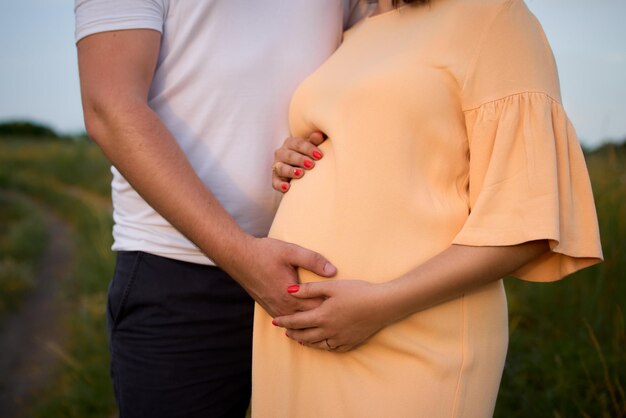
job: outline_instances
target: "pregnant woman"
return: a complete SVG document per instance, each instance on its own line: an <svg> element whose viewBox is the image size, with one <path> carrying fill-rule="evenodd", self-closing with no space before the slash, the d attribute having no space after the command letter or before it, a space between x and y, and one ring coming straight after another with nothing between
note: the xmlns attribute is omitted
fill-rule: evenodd
<svg viewBox="0 0 626 418"><path fill-rule="evenodd" d="M527 281L553 281L600 261L602 256L592 192L581 149L562 107L555 62L541 27L522 0L436 0L396 4L382 0L372 15L348 31L339 50L300 86L291 101L290 122L293 136L306 137L319 130L328 137L318 148L291 140L277 152L275 189L287 190L269 235L318 251L335 264L339 273L331 280L300 271L301 284L284 289L294 297L318 299L318 308L273 319L257 306L255 321L252 412L254 417L292 418L377 417L485 417L492 416L508 344L507 307L501 277L510 274Z"/></svg>

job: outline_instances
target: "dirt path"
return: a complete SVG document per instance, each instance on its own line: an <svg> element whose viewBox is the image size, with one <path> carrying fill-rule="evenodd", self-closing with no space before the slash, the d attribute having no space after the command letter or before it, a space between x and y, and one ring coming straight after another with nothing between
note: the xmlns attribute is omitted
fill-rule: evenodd
<svg viewBox="0 0 626 418"><path fill-rule="evenodd" d="M72 234L67 225L55 215L47 212L41 208L49 238L48 245L44 251L38 272L35 276L35 287L23 300L18 311L9 314L0 321L0 417L25 417L28 412L31 401L38 391L45 387L59 359L63 354L62 346L65 335L61 322L62 308L59 295L61 283L70 272L72 263ZM27 204L38 206L28 198L11 193L11 198L17 198Z"/></svg>

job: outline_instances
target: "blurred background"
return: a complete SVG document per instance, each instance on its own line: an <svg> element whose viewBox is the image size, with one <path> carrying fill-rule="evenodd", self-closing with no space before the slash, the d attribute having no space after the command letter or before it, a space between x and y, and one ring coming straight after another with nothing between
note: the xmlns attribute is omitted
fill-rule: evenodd
<svg viewBox="0 0 626 418"><path fill-rule="evenodd" d="M113 417L115 409L108 373L108 358L104 319L107 286L112 273L110 179L109 164L84 134L73 33L73 2L69 0L0 0L0 265L0 417ZM626 30L626 1L526 0L529 7L542 23L558 63L564 105L579 135L592 179L606 261L553 284L530 284L506 278L510 312L510 346L495 417L626 417L626 250Z"/></svg>

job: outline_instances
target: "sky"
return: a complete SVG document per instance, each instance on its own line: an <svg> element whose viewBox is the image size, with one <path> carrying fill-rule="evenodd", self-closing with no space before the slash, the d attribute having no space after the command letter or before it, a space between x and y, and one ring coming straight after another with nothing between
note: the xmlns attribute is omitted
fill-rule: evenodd
<svg viewBox="0 0 626 418"><path fill-rule="evenodd" d="M541 22L554 52L559 70L564 106L577 131L582 143L588 147L594 147L609 139L616 140L626 138L626 23L626 0L526 0L529 7ZM12 119L27 119L46 124L63 133L78 133L84 129L81 106L74 40L73 0L0 0L0 121Z"/></svg>

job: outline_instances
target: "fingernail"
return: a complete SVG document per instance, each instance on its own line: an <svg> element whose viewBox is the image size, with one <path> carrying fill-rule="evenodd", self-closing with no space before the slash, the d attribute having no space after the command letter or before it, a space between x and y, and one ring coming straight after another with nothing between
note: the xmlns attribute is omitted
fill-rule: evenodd
<svg viewBox="0 0 626 418"><path fill-rule="evenodd" d="M278 326L278 325L275 320L273 320L271 321L272 325L277 326Z"/></svg>
<svg viewBox="0 0 626 418"><path fill-rule="evenodd" d="M315 159L318 160L322 158L322 154L320 152L316 151L315 150L312 154Z"/></svg>
<svg viewBox="0 0 626 418"><path fill-rule="evenodd" d="M288 287L287 290L288 293L295 293L299 291L299 285L292 285Z"/></svg>
<svg viewBox="0 0 626 418"><path fill-rule="evenodd" d="M336 273L336 267L329 262L327 262L324 267L323 269L325 274L331 275Z"/></svg>
<svg viewBox="0 0 626 418"><path fill-rule="evenodd" d="M289 337L287 333L286 332L285 335L288 339Z"/></svg>
<svg viewBox="0 0 626 418"><path fill-rule="evenodd" d="M313 163L311 161L307 160L305 160L303 164L305 168L311 168L313 167Z"/></svg>
<svg viewBox="0 0 626 418"><path fill-rule="evenodd" d="M281 190L286 191L288 190L288 186L287 183L282 183L280 187L281 187Z"/></svg>
<svg viewBox="0 0 626 418"><path fill-rule="evenodd" d="M302 172L300 169L296 168L295 170L294 168L294 175L296 176L300 176Z"/></svg>

